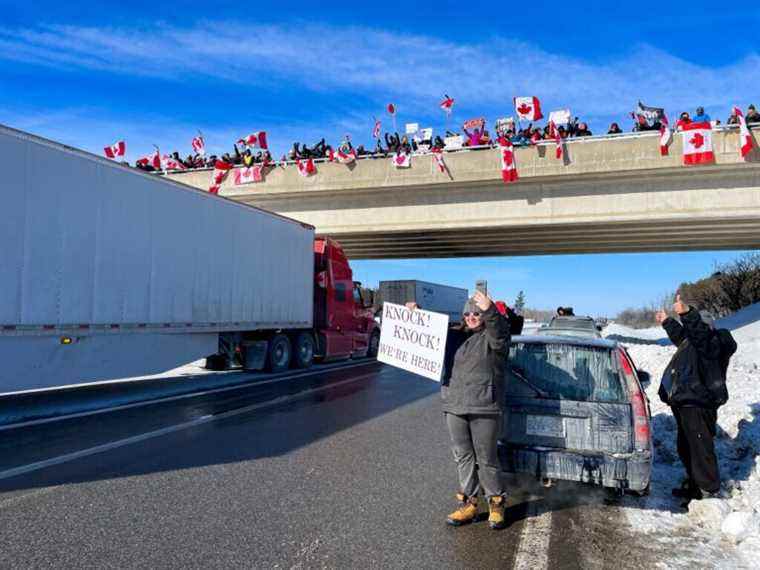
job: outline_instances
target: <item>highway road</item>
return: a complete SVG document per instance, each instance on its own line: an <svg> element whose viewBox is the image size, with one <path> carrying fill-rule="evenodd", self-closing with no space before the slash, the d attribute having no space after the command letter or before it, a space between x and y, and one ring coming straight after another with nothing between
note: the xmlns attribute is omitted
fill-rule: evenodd
<svg viewBox="0 0 760 570"><path fill-rule="evenodd" d="M629 527L620 506L606 504L602 493L568 485L549 490L513 485L508 508L509 527L502 531L490 531L484 519L466 527L451 528L443 521L455 504L456 475L440 408L437 383L371 361L297 377L250 383L234 389L0 431L0 567L5 568L460 568L651 568L658 554Z"/></svg>

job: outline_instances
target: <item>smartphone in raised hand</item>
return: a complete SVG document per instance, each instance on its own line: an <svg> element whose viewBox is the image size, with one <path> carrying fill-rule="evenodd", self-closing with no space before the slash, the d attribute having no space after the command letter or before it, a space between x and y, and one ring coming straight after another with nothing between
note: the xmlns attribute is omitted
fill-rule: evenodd
<svg viewBox="0 0 760 570"><path fill-rule="evenodd" d="M488 295L487 288L487 281L485 280L477 280L475 284L475 287L476 291L480 292L485 295L487 296Z"/></svg>

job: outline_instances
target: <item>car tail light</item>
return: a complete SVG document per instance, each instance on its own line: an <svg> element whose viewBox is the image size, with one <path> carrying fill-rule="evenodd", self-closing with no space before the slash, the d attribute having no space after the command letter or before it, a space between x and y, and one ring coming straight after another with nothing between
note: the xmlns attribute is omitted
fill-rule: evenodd
<svg viewBox="0 0 760 570"><path fill-rule="evenodd" d="M650 423L648 410L641 387L636 379L633 369L626 355L621 351L619 351L619 357L621 365L626 382L633 414L634 440L636 450L646 449L650 449Z"/></svg>

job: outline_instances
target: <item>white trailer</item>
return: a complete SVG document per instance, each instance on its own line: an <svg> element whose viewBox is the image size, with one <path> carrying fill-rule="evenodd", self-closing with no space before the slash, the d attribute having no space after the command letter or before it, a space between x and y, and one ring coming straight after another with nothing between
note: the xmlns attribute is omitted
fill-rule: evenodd
<svg viewBox="0 0 760 570"><path fill-rule="evenodd" d="M0 236L0 394L156 373L217 353L220 332L311 328L313 319L313 227L74 149L0 125L0 169L3 173Z"/></svg>
<svg viewBox="0 0 760 570"><path fill-rule="evenodd" d="M379 281L379 297L382 302L389 302L399 304L414 302L421 308L430 311L448 314L451 322L461 321L461 312L468 298L468 293L467 289L460 288L417 280L395 280L391 281Z"/></svg>

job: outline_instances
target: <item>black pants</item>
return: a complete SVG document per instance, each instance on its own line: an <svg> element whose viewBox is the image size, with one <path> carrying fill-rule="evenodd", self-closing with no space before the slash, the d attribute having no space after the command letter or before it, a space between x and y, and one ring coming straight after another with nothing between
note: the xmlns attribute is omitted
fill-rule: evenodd
<svg viewBox="0 0 760 570"><path fill-rule="evenodd" d="M692 486L708 492L717 492L720 487L719 469L714 447L714 438L716 434L717 411L712 409L693 407L673 407L672 410L677 423L677 448L679 456L686 470L687 476Z"/></svg>

